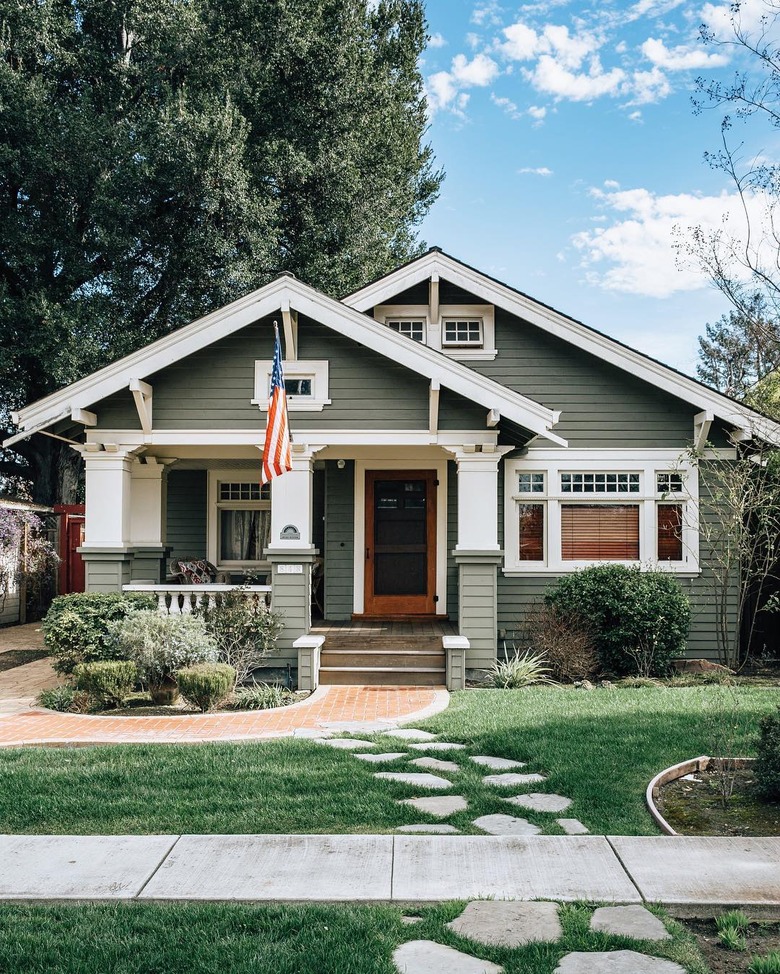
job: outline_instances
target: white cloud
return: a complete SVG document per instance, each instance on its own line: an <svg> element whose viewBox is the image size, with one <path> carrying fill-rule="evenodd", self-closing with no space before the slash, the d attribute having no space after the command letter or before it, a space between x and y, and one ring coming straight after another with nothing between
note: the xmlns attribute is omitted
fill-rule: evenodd
<svg viewBox="0 0 780 974"><path fill-rule="evenodd" d="M430 36L428 43L428 47L433 48L440 48L446 46L447 42L441 33L437 32Z"/></svg>
<svg viewBox="0 0 780 974"><path fill-rule="evenodd" d="M604 180L603 186L609 190L616 190L620 189L620 182L610 179L606 179L608 180Z"/></svg>
<svg viewBox="0 0 780 974"><path fill-rule="evenodd" d="M649 71L636 71L633 75L631 85L631 98L627 105L641 105L655 103L668 96L672 89L667 77L658 67L654 67Z"/></svg>
<svg viewBox="0 0 780 974"><path fill-rule="evenodd" d="M709 286L709 280L693 261L678 261L674 245L678 235L685 239L693 228L700 228L705 235L721 232L725 225L730 233L739 235L744 220L737 195L724 192L717 196L699 196L691 194L657 195L645 188L626 190L614 189L612 182L604 182L607 190L591 189L591 196L613 217L611 225L582 231L572 237L572 242L581 255L581 265L589 282L604 289L666 299L677 292L693 291ZM748 203L759 225L765 208L761 199L754 197Z"/></svg>
<svg viewBox="0 0 780 974"><path fill-rule="evenodd" d="M456 82L463 87L474 86L484 87L490 84L499 74L498 64L485 54L477 54L470 62L464 54L458 54L453 58L451 72Z"/></svg>
<svg viewBox="0 0 780 974"><path fill-rule="evenodd" d="M531 167L523 167L518 170L518 174L527 174L536 175L544 177L553 176L553 171L547 167L539 167L535 168Z"/></svg>
<svg viewBox="0 0 780 974"><path fill-rule="evenodd" d="M501 23L501 16L502 8L496 0L482 0L474 9L471 16L471 21L480 26L496 26Z"/></svg>
<svg viewBox="0 0 780 974"><path fill-rule="evenodd" d="M666 46L662 40L649 38L641 45L641 50L645 57L655 65L670 71L688 70L720 67L728 63L728 57L721 53L709 53L700 46L679 45L671 49Z"/></svg>
<svg viewBox="0 0 780 974"><path fill-rule="evenodd" d="M543 55L533 70L525 72L536 90L553 96L559 99L564 98L573 101L589 101L602 96L617 96L625 79L625 72L621 69L615 68L608 72L604 72L597 57L592 58L588 72L575 73L565 68L559 61L548 55Z"/></svg>
<svg viewBox="0 0 780 974"><path fill-rule="evenodd" d="M547 108L543 106L530 106L528 110L528 114L537 121L541 122L545 118L547 114Z"/></svg>
<svg viewBox="0 0 780 974"><path fill-rule="evenodd" d="M432 112L448 107L455 98L457 90L453 77L449 72L441 71L428 77L426 81L426 93L429 106Z"/></svg>
<svg viewBox="0 0 780 974"><path fill-rule="evenodd" d="M636 110L630 113L628 117L630 121L640 124L644 123L643 122L642 111Z"/></svg>
<svg viewBox="0 0 780 974"><path fill-rule="evenodd" d="M546 24L540 33L522 22L517 22L503 29L505 41L499 44L499 50L508 58L514 60L528 60L541 55L552 55L567 69L578 69L588 56L597 52L604 42L597 36L589 32L571 34L568 27L564 25Z"/></svg>
<svg viewBox="0 0 780 974"><path fill-rule="evenodd" d="M534 29L518 22L507 27L502 31L507 40L499 47L505 56L513 60L527 60L532 58L536 55L539 44L539 36Z"/></svg>
<svg viewBox="0 0 780 974"><path fill-rule="evenodd" d="M507 113L512 119L516 120L521 118L522 114L515 103L507 97L500 97L491 92L491 101L497 106Z"/></svg>
<svg viewBox="0 0 780 974"><path fill-rule="evenodd" d="M733 38L734 30L734 24L738 24L741 30L748 33L752 33L763 26L775 27L775 33L778 25L771 13L771 9L764 0L741 0L737 11L731 2L717 4L709 2L705 4L701 11L700 18L704 25L711 30L717 40L727 40ZM765 22L764 18L769 12L769 20ZM773 39L767 36L766 40Z"/></svg>

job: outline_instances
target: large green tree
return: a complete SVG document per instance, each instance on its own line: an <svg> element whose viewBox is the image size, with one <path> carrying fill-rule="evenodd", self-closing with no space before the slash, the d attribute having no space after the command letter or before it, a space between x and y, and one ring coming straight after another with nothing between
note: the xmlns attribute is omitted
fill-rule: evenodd
<svg viewBox="0 0 780 974"><path fill-rule="evenodd" d="M10 429L8 413L264 283L284 269L336 296L345 293L419 252L415 228L437 196L441 178L425 141L426 109L417 62L426 41L423 0L49 0L0 0L0 389L6 414L0 425ZM36 501L72 500L76 477L68 448L39 434L2 455L0 474L30 481Z"/></svg>

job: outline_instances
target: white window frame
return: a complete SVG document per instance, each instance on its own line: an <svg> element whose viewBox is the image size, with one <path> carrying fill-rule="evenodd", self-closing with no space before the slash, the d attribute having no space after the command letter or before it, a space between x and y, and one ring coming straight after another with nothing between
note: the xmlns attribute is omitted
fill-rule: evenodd
<svg viewBox="0 0 780 974"><path fill-rule="evenodd" d="M442 315L441 334L442 348L446 351L456 348L461 349L482 349L484 345L484 322L482 316L472 315L468 316L464 315L455 316L449 315ZM476 322L478 325L479 333L477 341L467 341L449 340L446 335L447 323L456 323L463 322L467 323Z"/></svg>
<svg viewBox="0 0 780 974"><path fill-rule="evenodd" d="M589 565L616 564L662 567L677 575L694 576L700 574L698 513L699 509L698 469L682 459L678 450L578 450L574 451L530 448L523 458L505 461L504 484L504 575L566 574ZM635 561L572 561L561 558L561 504L630 504L639 506L639 559ZM639 492L565 493L561 491L560 474L571 472L617 472L640 473ZM519 561L519 503L541 503L545 505L545 561ZM662 503L677 503L683 506L682 560L678 562L659 561L657 557L657 506ZM657 493L656 474L666 472L680 472L683 476L683 492ZM519 492L517 476L521 473L545 473L545 493Z"/></svg>
<svg viewBox="0 0 780 974"><path fill-rule="evenodd" d="M251 561L219 560L219 511L227 510L271 510L271 500L249 501L220 501L219 496L219 486L221 482L242 483L257 483L260 476L260 466L259 461L256 472L236 468L214 469L208 471L207 538L207 560L222 571L238 571L251 569L270 570L270 564L267 560Z"/></svg>
<svg viewBox="0 0 780 974"><path fill-rule="evenodd" d="M374 307L374 319L384 324L391 320L423 320L425 344L453 359L466 361L473 360L492 360L496 358L497 352L495 344L495 307L489 304L469 305L441 305L439 309L439 318L433 322L430 317L430 308L426 305L410 305L388 304ZM444 319L475 320L482 320L482 342L480 346L465 346L445 343L443 325Z"/></svg>
<svg viewBox="0 0 780 974"><path fill-rule="evenodd" d="M325 405L330 405L329 390L329 362L325 360L298 360L282 363L285 379L312 379L312 396L295 396L287 394L288 411L322 411ZM253 405L257 405L262 413L268 411L270 381L273 364L271 360L257 360L255 364L254 397L251 401Z"/></svg>

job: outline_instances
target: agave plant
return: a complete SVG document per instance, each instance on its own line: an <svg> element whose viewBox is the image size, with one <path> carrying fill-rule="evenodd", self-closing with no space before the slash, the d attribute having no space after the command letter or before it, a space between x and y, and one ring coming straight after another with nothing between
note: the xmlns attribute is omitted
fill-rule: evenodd
<svg viewBox="0 0 780 974"><path fill-rule="evenodd" d="M522 653L517 649L512 657L508 657L502 661L496 660L489 674L488 682L491 687L506 689L516 689L535 684L547 684L555 682L548 676L552 671L546 664L546 659L540 654L535 654L529 651Z"/></svg>

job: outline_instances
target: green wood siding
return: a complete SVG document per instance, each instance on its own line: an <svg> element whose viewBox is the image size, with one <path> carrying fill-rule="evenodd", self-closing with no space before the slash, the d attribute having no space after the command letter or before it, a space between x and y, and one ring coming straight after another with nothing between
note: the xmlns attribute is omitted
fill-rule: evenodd
<svg viewBox="0 0 780 974"><path fill-rule="evenodd" d="M167 496L166 543L171 548L170 560L188 557L205 560L207 545L207 470L178 470L172 469L168 475Z"/></svg>
<svg viewBox="0 0 780 974"><path fill-rule="evenodd" d="M343 469L338 468L336 461L327 461L325 469L325 538L324 567L325 617L330 620L350 620L353 611L354 601L354 489L355 467L353 461L346 461Z"/></svg>

